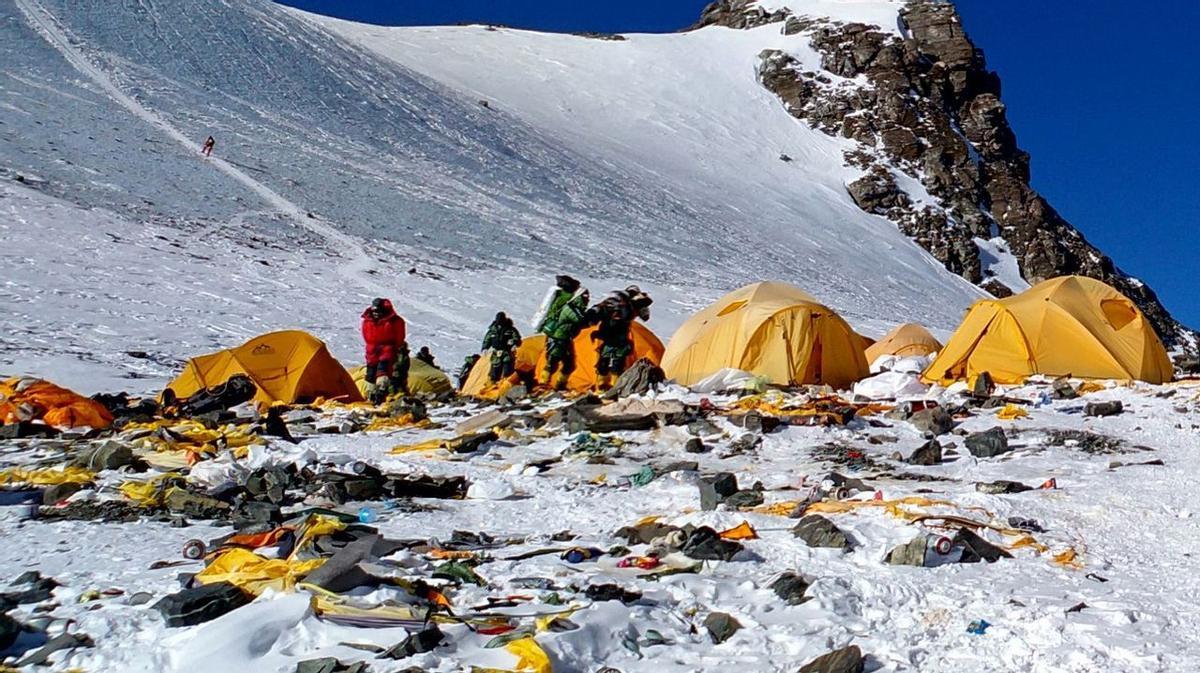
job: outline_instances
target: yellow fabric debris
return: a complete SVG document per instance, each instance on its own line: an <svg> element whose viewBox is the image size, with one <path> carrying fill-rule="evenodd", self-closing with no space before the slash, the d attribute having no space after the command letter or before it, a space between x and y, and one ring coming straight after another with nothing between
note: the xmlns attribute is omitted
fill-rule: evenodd
<svg viewBox="0 0 1200 673"><path fill-rule="evenodd" d="M1094 381L1083 381L1077 389L1078 394L1082 395L1102 391L1106 389L1105 385Z"/></svg>
<svg viewBox="0 0 1200 673"><path fill-rule="evenodd" d="M299 580L325 563L326 559L322 558L302 560L267 559L248 550L239 548L231 548L217 556L210 565L195 576L196 580L203 584L229 582L253 594L257 595L270 588L280 591L292 591Z"/></svg>
<svg viewBox="0 0 1200 673"><path fill-rule="evenodd" d="M928 515L923 512L914 512L904 509L904 506L929 507L942 506L984 513L989 517L994 516L985 509L974 507L959 508L957 504L950 501L926 498L919 496L908 496L903 498L888 500L828 500L809 504L806 509L806 513L844 513L863 508L882 508L889 514L898 518L911 521Z"/></svg>
<svg viewBox="0 0 1200 673"><path fill-rule="evenodd" d="M1082 568L1083 564L1078 558L1078 554L1074 548L1068 548L1065 550L1053 555L1054 562L1059 565L1076 569Z"/></svg>
<svg viewBox="0 0 1200 673"><path fill-rule="evenodd" d="M23 483L34 485L54 485L66 483L83 484L91 483L95 477L95 473L79 467L68 466L58 469L30 469L16 468L0 471L0 485Z"/></svg>
<svg viewBox="0 0 1200 673"><path fill-rule="evenodd" d="M535 673L552 673L553 669L548 655L532 637L511 641L505 645L505 650L519 658L513 671Z"/></svg>
<svg viewBox="0 0 1200 673"><path fill-rule="evenodd" d="M1013 404L1006 404L997 414L997 418L1001 420L1013 420L1021 418L1025 418L1029 416L1029 412L1022 408Z"/></svg>
<svg viewBox="0 0 1200 673"><path fill-rule="evenodd" d="M119 490L125 497L139 505L145 507L161 505L165 498L166 492L162 487L162 482L165 478L179 476L172 474L158 476L146 481L126 481L119 486Z"/></svg>
<svg viewBox="0 0 1200 673"><path fill-rule="evenodd" d="M388 452L394 455L399 455L409 453L428 452L446 448L447 442L443 439L432 439L413 444L401 445L397 445Z"/></svg>
<svg viewBox="0 0 1200 673"><path fill-rule="evenodd" d="M759 505L749 509L752 512L777 516L787 516L793 512L800 503L799 501L779 501L781 502L770 503Z"/></svg>
<svg viewBox="0 0 1200 673"><path fill-rule="evenodd" d="M428 428L434 425L427 417L416 421L411 414L403 414L393 417L378 417L373 419L368 425L366 429L369 431L377 431L392 430L414 428Z"/></svg>

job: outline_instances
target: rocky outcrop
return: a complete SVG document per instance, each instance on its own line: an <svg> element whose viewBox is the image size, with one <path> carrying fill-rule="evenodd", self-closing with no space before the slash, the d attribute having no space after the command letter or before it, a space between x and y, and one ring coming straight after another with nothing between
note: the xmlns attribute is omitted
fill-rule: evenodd
<svg viewBox="0 0 1200 673"><path fill-rule="evenodd" d="M899 11L905 37L866 24L837 22L823 17L793 16L786 10L765 11L752 0L720 0L707 7L697 27L715 25L744 29L782 22L781 33L806 41L821 55L821 71L807 69L785 50L768 49L761 52L758 73L761 85L775 93L789 113L826 133L858 141L859 148L846 154L846 164L862 169L864 175L846 186L850 196L865 211L887 217L953 272L1000 296L1011 292L984 268L976 239L1002 238L1017 260L1023 277L1031 283L1066 274L1086 275L1111 284L1135 301L1167 342L1179 345L1189 331L1172 318L1149 287L1120 271L1110 259L1093 246L1030 186L1030 156L1020 148L1007 119L998 76L987 68L983 53L971 43L953 6L936 0L911 0ZM937 205L909 194L901 185L917 179Z"/></svg>

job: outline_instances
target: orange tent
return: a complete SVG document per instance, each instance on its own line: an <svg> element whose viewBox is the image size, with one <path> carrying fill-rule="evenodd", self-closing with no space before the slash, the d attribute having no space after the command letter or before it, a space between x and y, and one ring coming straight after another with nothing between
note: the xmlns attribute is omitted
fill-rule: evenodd
<svg viewBox="0 0 1200 673"><path fill-rule="evenodd" d="M267 404L277 401L288 403L308 402L321 398L352 402L362 401L362 397L351 376L329 352L325 344L313 336L299 330L288 330L261 335L238 347L193 358L187 364L183 372L168 386L181 400L201 390L223 384L235 375L246 375L257 385L256 399Z"/></svg>
<svg viewBox="0 0 1200 673"><path fill-rule="evenodd" d="M109 428L113 420L111 413L100 403L44 380L13 378L0 382L0 424L8 424L26 420L41 420L48 425L61 428L88 427L99 429Z"/></svg>
<svg viewBox="0 0 1200 673"><path fill-rule="evenodd" d="M583 330L574 340L576 366L567 383L567 390L578 392L589 390L596 385L596 365L599 359L598 343L590 339L596 328L590 327ZM516 374L513 378L531 380L537 378L546 365L545 336L539 334L523 339L517 350L515 366ZM516 381L503 381L494 385L489 382L490 357L485 355L474 365L461 391L463 395L493 399L504 393ZM644 357L657 365L661 362L665 347L649 328L639 322L634 322L631 327L633 350L627 362L627 366Z"/></svg>
<svg viewBox="0 0 1200 673"><path fill-rule="evenodd" d="M943 346L928 330L919 324L907 323L898 326L878 341L866 348L865 354L868 364L873 364L880 356L891 355L900 357L921 356L930 355L941 350Z"/></svg>

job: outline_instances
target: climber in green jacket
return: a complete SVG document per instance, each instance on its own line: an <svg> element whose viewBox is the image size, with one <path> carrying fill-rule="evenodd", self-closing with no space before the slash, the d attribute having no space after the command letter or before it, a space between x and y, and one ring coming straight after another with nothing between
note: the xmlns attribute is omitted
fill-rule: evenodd
<svg viewBox="0 0 1200 673"><path fill-rule="evenodd" d="M495 383L513 374L515 367L515 352L521 341L521 337L511 318L501 312L496 314L495 318L485 334L482 345L483 351L491 351L489 377L491 382Z"/></svg>
<svg viewBox="0 0 1200 673"><path fill-rule="evenodd" d="M556 390L564 390L568 380L575 367L574 339L585 325L590 297L587 289L579 288L557 313L550 313L543 322L546 336L546 364L542 384L552 384ZM554 378L557 370L558 378Z"/></svg>

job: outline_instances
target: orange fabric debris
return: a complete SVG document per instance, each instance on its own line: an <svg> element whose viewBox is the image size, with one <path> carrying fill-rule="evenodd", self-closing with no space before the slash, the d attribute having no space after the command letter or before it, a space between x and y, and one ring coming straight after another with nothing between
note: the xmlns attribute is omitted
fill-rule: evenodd
<svg viewBox="0 0 1200 673"><path fill-rule="evenodd" d="M109 428L113 420L111 413L100 403L44 380L37 380L22 387L23 378L11 378L0 383L0 424L8 424L26 420L41 420L49 425L61 428L88 427L99 429Z"/></svg>
<svg viewBox="0 0 1200 673"><path fill-rule="evenodd" d="M744 521L739 525L724 531L719 532L719 537L729 540L739 540L758 539L758 534L748 522Z"/></svg>

